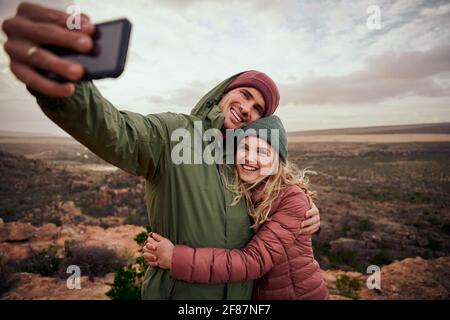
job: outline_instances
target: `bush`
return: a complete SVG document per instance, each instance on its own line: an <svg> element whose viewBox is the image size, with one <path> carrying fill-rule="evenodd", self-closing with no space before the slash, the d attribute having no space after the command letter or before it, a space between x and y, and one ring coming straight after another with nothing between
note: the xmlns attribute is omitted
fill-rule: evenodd
<svg viewBox="0 0 450 320"><path fill-rule="evenodd" d="M326 268L330 267L329 262L330 249L331 247L329 243L327 242L322 241L318 240L316 240L312 242L313 248L313 253L315 258L319 263L322 268Z"/></svg>
<svg viewBox="0 0 450 320"><path fill-rule="evenodd" d="M387 251L381 251L371 258L370 262L374 265L380 266L385 265L386 265L392 262L393 260Z"/></svg>
<svg viewBox="0 0 450 320"><path fill-rule="evenodd" d="M432 238L428 238L428 243L427 248L433 251L440 251L442 249L442 245L441 241Z"/></svg>
<svg viewBox="0 0 450 320"><path fill-rule="evenodd" d="M21 216L16 216L15 212L11 209L7 209L9 208L2 210L1 214L0 215L2 218L4 222L11 222L19 219L20 217Z"/></svg>
<svg viewBox="0 0 450 320"><path fill-rule="evenodd" d="M339 276L336 281L336 287L340 295L348 297L354 299L359 299L359 292L361 288L359 280L357 278L349 277L348 275L344 274L340 276Z"/></svg>
<svg viewBox="0 0 450 320"><path fill-rule="evenodd" d="M53 276L58 272L59 266L61 259L58 255L56 245L53 244L46 249L39 251L31 251L30 255L25 259L18 263L18 270L22 272L36 273L45 276Z"/></svg>
<svg viewBox="0 0 450 320"><path fill-rule="evenodd" d="M352 231L352 228L346 223L344 223L341 228L340 233L341 235L345 237L349 235L348 234Z"/></svg>
<svg viewBox="0 0 450 320"><path fill-rule="evenodd" d="M86 207L85 210L88 216L89 215L95 217L105 217L109 215L110 214L110 210L107 208L101 206L95 205L90 205Z"/></svg>
<svg viewBox="0 0 450 320"><path fill-rule="evenodd" d="M62 257L58 254L56 246L52 245L46 249L39 251L32 251L29 257L21 261L17 270L24 272L36 273L45 276L50 276L59 275L59 277L64 278L68 276L66 270L69 265L76 265L80 267L82 276L88 276L89 278L105 276L106 274L124 266L126 262L125 258L118 255L114 250L98 246L83 246L79 243L74 241L65 241L64 246L64 251Z"/></svg>
<svg viewBox="0 0 450 320"><path fill-rule="evenodd" d="M148 222L148 218L146 210L139 210L133 209L131 213L127 215L124 221L125 224L128 224L140 226L146 226Z"/></svg>
<svg viewBox="0 0 450 320"><path fill-rule="evenodd" d="M330 261L340 266L345 265L353 267L357 267L358 260L359 256L357 251L341 248L343 249L336 250L330 257Z"/></svg>
<svg viewBox="0 0 450 320"><path fill-rule="evenodd" d="M443 225L442 225L441 229L444 233L449 234L450 234L450 222L447 223Z"/></svg>
<svg viewBox="0 0 450 320"><path fill-rule="evenodd" d="M374 225L372 221L370 219L366 218L363 218L359 221L358 226L361 231L372 231L374 229Z"/></svg>
<svg viewBox="0 0 450 320"><path fill-rule="evenodd" d="M69 276L66 272L68 266L73 265L79 266L81 270L81 275L88 276L91 280L94 277L102 277L111 272L126 265L126 259L118 254L112 249L99 246L81 246L80 243L73 241L65 241L64 246L64 258L61 262L59 270L59 276L63 278Z"/></svg>
<svg viewBox="0 0 450 320"><path fill-rule="evenodd" d="M15 266L11 262L7 260L7 258L0 255L0 295L7 292L14 285L15 281L14 274L15 270Z"/></svg>
<svg viewBox="0 0 450 320"><path fill-rule="evenodd" d="M142 256L136 258L136 259L134 264L130 264L124 268L116 270L114 274L114 280L111 285L111 289L105 294L113 300L141 300L141 289L143 278L147 270L148 266ZM145 232L142 232L136 235L134 239L140 247L142 246L146 240L150 231L151 233L151 229L148 225Z"/></svg>

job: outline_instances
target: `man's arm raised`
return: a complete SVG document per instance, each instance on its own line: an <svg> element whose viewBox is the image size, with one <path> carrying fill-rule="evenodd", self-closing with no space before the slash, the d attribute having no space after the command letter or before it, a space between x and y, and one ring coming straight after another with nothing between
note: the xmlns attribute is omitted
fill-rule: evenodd
<svg viewBox="0 0 450 320"><path fill-rule="evenodd" d="M164 149L169 142L168 131L165 125L165 115L144 115L128 111L119 111L106 99L102 95L91 81L85 81L77 84L73 95L65 98L51 98L30 90L36 97L38 103L45 114L54 122L78 141L84 145L101 158L129 173L150 178L154 175L163 154Z"/></svg>
<svg viewBox="0 0 450 320"><path fill-rule="evenodd" d="M10 70L28 89L37 99L38 103L46 115L67 132L103 159L128 172L138 175L149 177L155 173L164 146L167 142L167 131L163 119L164 115L145 116L131 112L119 111L110 104L100 93L92 82L71 83L61 84L46 78L36 72L36 68L46 70L73 81L77 81L82 78L84 70L80 64L57 56L45 49L44 45L52 45L66 48L80 52L88 52L93 46L91 36L96 28L85 14L81 14L81 30L68 30L65 23L70 16L62 11L24 2L19 5L15 16L4 21L2 28L7 37L4 47L10 58Z"/></svg>

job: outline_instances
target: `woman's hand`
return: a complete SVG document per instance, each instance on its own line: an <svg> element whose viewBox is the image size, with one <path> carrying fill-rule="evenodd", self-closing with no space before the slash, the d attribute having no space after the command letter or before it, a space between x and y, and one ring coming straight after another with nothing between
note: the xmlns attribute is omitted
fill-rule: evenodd
<svg viewBox="0 0 450 320"><path fill-rule="evenodd" d="M320 228L320 217L319 210L312 201L310 198L311 202L311 209L306 212L306 219L302 222L301 227L300 233L306 235L311 235L317 232Z"/></svg>
<svg viewBox="0 0 450 320"><path fill-rule="evenodd" d="M174 246L172 242L166 238L159 235L153 232L151 232L143 249L144 254L143 255L149 266L155 267L157 266L164 269L169 269L171 268L173 249L174 251Z"/></svg>

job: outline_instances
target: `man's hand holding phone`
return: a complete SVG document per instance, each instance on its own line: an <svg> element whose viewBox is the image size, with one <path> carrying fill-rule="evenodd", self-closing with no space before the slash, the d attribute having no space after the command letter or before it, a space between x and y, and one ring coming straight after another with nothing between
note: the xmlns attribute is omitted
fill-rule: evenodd
<svg viewBox="0 0 450 320"><path fill-rule="evenodd" d="M81 64L70 60L62 58L47 50L42 48L42 44L66 48L81 53L89 52L93 46L92 36L96 28L85 14L81 14L81 30L67 30L66 23L69 15L64 12L28 3L22 3L18 8L16 16L4 21L2 28L8 37L4 47L11 59L10 68L14 75L22 82L30 88L49 96L56 97L64 97L72 95L75 89L74 84L69 82L64 84L53 81L39 74L35 69L36 68L50 72L70 80L77 81L83 77L84 70Z"/></svg>

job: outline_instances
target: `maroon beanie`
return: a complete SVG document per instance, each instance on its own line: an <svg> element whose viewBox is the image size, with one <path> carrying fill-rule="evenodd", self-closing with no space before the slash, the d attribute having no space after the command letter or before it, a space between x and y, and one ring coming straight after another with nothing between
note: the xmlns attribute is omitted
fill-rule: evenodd
<svg viewBox="0 0 450 320"><path fill-rule="evenodd" d="M225 93L239 87L251 87L257 89L262 95L264 99L265 103L265 117L272 115L275 111L278 106L280 98L279 92L277 87L273 80L269 76L264 73L257 71L246 71L235 78L231 82L226 88Z"/></svg>

